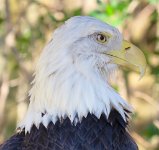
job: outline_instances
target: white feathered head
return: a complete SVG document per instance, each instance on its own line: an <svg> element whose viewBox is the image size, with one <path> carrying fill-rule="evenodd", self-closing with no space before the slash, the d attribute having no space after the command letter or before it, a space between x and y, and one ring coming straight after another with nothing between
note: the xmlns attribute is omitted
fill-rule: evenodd
<svg viewBox="0 0 159 150"><path fill-rule="evenodd" d="M86 16L77 16L72 18L65 22L65 24L55 30L51 40L44 49L36 68L35 74L35 78L33 82L33 86L30 92L30 102L28 111L23 121L20 125L21 129L25 128L28 132L33 124L34 124L38 127L41 122L47 127L48 123L51 121L55 123L59 118L69 117L72 122L75 123L79 121L89 113L91 113L98 117L103 113L108 117L111 110L113 108L117 110L125 120L125 109L131 111L131 108L128 103L121 98L120 95L115 92L107 82L107 75L111 76L111 71L117 67L117 64L130 64L140 70L141 76L145 73L146 62L143 53L136 47L123 39L122 35L116 28L94 18Z"/></svg>

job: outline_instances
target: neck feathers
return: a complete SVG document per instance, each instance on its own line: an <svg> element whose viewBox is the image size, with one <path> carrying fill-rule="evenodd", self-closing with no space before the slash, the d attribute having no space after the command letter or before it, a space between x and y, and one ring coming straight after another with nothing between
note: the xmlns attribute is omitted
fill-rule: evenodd
<svg viewBox="0 0 159 150"><path fill-rule="evenodd" d="M33 124L39 127L41 122L46 128L50 122L54 123L59 119L69 117L72 123L76 124L79 121L89 113L94 114L98 119L104 113L108 119L110 112L112 108L116 109L126 122L127 111L131 112L132 110L131 106L124 100L123 100L119 94L115 92L112 88L96 69L94 69L86 65L84 69L79 64L73 63L69 57L65 56L61 56L62 60L58 57L56 57L56 53L51 57L47 57L46 55L49 55L49 48L46 48L40 59L38 66L37 66L35 78L33 82L33 86L30 92L30 102L28 110L26 115L23 121L19 125L20 129L25 129L26 132L29 132ZM52 58L48 60L47 58Z"/></svg>

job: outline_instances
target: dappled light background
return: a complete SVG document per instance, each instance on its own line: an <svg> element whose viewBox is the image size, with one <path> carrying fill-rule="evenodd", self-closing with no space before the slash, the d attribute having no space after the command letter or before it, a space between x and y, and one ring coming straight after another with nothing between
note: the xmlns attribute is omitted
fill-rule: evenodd
<svg viewBox="0 0 159 150"><path fill-rule="evenodd" d="M115 89L134 106L134 113L129 128L133 137L139 145L140 150L159 150L159 19L159 3L155 0L44 0L0 0L0 143L2 142L15 133L16 125L23 117L27 109L28 103L28 91L31 87L32 75L38 58L44 46L49 40L55 28L62 24L66 20L72 16L79 15L87 15L95 17L116 27L123 33L124 37L142 49L146 56L148 65L146 75L139 81L139 76L137 73L127 70L119 71L116 79L112 83Z"/></svg>

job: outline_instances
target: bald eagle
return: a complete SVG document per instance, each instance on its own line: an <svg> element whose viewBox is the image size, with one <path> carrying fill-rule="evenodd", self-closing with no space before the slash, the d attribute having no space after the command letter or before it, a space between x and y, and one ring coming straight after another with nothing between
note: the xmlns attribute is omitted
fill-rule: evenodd
<svg viewBox="0 0 159 150"><path fill-rule="evenodd" d="M108 81L108 77L113 78L113 72L117 67L117 65L124 65L128 64L139 70L142 76L144 75L146 64L145 58L142 52L132 44L124 40L121 33L116 28L109 25L92 17L84 16L76 16L66 21L64 25L56 29L50 41L46 46L43 51L36 67L34 79L32 83L32 87L29 93L30 97L30 103L26 115L23 120L18 126L18 132L0 146L0 150L136 150L138 149L136 144L128 132L127 128L129 117L132 111L132 107L112 88Z"/></svg>

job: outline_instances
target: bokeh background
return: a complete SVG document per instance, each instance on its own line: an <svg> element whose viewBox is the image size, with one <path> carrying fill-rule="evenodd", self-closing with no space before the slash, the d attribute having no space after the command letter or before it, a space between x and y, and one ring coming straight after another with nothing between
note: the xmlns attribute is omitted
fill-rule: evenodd
<svg viewBox="0 0 159 150"><path fill-rule="evenodd" d="M60 25L66 20L72 16L79 15L87 15L95 17L116 27L121 31L126 39L132 42L142 49L146 56L148 65L147 66L147 72L144 78L139 81L139 74L125 70L119 71L117 78L114 83L115 89L119 91L121 95L131 103L135 110L129 127L132 135L139 145L140 150L159 150L159 19L159 3L155 0L44 0L0 0L0 143L1 143L14 133L17 124L23 117L26 111L28 104L28 98L27 94L30 87L30 83L36 62L44 46L49 40L54 29Z"/></svg>

